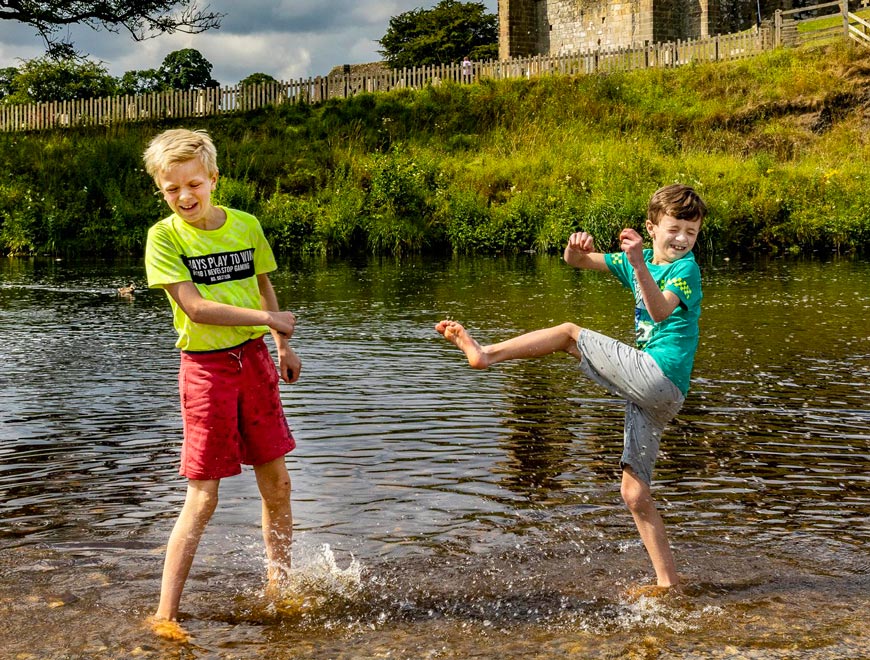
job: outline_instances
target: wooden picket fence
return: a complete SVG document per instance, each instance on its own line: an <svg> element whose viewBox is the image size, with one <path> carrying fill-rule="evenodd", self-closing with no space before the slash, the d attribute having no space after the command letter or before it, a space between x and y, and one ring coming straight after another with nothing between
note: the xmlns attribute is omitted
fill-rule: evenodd
<svg viewBox="0 0 870 660"><path fill-rule="evenodd" d="M837 0L807 7L789 10L776 10L774 18L774 44L778 47L804 46L812 44L817 45L845 38L853 40L862 45L870 47L870 22L855 13L849 12L850 4L848 0ZM840 15L841 20L832 23L829 27L802 31L801 26L806 26ZM870 0L861 0L861 6L870 8ZM851 4L858 5L854 0Z"/></svg>
<svg viewBox="0 0 870 660"><path fill-rule="evenodd" d="M838 0L796 10L777 11L773 22L745 32L689 40L559 55L472 62L468 65L457 64L399 69L384 69L378 73L356 74L351 71L327 76L256 85L162 92L139 95L26 104L0 104L0 131L21 131L110 124L167 118L186 118L240 112L286 103L318 103L331 98L345 98L364 92L378 92L406 88L416 89L448 82L461 84L488 78L496 80L559 74L570 75L603 73L657 67L673 67L698 62L715 62L746 58L777 47L801 45L809 40L801 35L799 24L822 16L841 14L844 21L834 29L809 32L813 39L848 38L870 46L870 23L849 11L849 0Z"/></svg>

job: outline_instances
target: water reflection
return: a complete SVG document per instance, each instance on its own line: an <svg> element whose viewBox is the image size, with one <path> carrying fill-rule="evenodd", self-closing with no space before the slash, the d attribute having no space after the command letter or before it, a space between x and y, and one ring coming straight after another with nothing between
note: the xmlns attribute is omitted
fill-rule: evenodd
<svg viewBox="0 0 870 660"><path fill-rule="evenodd" d="M171 321L163 294L145 290L140 263L78 264L12 259L0 265L0 326L4 338L0 384L0 601L8 613L0 641L12 653L36 653L37 657L210 657L357 657L391 653L407 657L629 656L704 657L727 645L765 657L845 657L869 641L860 615L870 603L868 427L870 266L854 261L706 265L701 339L692 391L677 422L667 431L654 485L690 592L674 602L627 601L625 586L648 580L651 570L618 492L623 407L584 379L570 357L501 365L485 374L474 371L431 329L435 321L451 314L488 341L569 319L629 340L630 298L606 276L572 271L555 258L527 256L517 258L288 263L273 277L280 299L301 317L294 341L304 364L302 380L281 394L300 447L292 454L298 565L304 576L319 575L326 544L339 572L359 561L358 589L349 594L329 586L326 598L300 611L283 610L263 599L258 497L251 473L223 482L218 512L203 542L183 605L196 645L183 650L155 643L138 624L155 604L164 542L184 493L176 465L180 440ZM141 289L130 299L118 298L117 287L132 281ZM73 645L62 631L80 629L84 640Z"/></svg>

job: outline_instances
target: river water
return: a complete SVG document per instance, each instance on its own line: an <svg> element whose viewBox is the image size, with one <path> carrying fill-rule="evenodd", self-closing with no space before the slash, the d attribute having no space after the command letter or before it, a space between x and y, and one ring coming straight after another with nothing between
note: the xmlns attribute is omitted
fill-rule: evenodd
<svg viewBox="0 0 870 660"><path fill-rule="evenodd" d="M143 621L156 607L164 546L185 492L176 470L180 440L174 338L165 294L145 290L141 263L79 263L11 259L0 262L0 609L0 658L870 658L870 396L870 263L853 260L705 264L702 337L689 398L666 433L653 484L686 586L685 593L662 598L630 597L631 586L652 583L652 570L619 494L622 405L584 379L568 356L506 364L478 373L432 327L447 315L461 321L485 342L567 320L631 341L631 297L606 275L574 271L555 257L524 255L513 258L425 259L285 262L272 278L281 303L300 317L294 343L303 363L302 379L281 392L299 447L288 457L294 488L294 593L277 602L264 596L258 496L251 470L222 482L219 508L206 532L183 597L181 623L191 636L187 644L154 637ZM117 295L116 289L133 281L139 288L131 300Z"/></svg>

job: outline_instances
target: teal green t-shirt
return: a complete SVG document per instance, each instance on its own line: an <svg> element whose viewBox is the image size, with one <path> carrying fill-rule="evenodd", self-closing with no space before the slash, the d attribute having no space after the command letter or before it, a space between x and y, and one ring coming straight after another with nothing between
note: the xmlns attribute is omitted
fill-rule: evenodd
<svg viewBox="0 0 870 660"><path fill-rule="evenodd" d="M261 309L260 293L257 275L273 271L277 267L273 253L264 235L260 224L254 216L234 209L219 207L226 212L226 221L219 229L206 231L193 227L174 214L153 225L148 232L145 255L146 271L149 287L161 287L178 282L193 281L203 298L235 306ZM178 334L177 347L186 351L209 351L230 348L263 335L270 330L267 326L222 326L194 323L167 293L172 308L174 325Z"/></svg>
<svg viewBox="0 0 870 660"><path fill-rule="evenodd" d="M644 259L651 275L662 291L672 291L681 301L668 318L656 323L651 318L645 306L635 278L634 269L623 252L605 254L605 262L609 269L623 285L635 294L635 327L637 347L652 356L667 377L686 395L689 389L690 379L699 338L700 303L702 298L700 270L691 252L671 263L658 265L651 264L653 249L644 249Z"/></svg>

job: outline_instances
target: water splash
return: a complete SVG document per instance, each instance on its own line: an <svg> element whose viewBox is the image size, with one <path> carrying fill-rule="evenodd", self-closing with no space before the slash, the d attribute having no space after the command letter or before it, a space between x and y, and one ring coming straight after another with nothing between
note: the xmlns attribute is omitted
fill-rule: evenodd
<svg viewBox="0 0 870 660"><path fill-rule="evenodd" d="M352 556L346 568L340 568L329 544L325 543L316 547L296 546L293 567L279 585L271 587L268 594L276 613L288 615L303 615L309 613L325 614L335 609L348 604L361 589L362 581L362 565Z"/></svg>
<svg viewBox="0 0 870 660"><path fill-rule="evenodd" d="M718 608L708 606L698 610L689 602L680 603L679 599L671 599L659 597L641 596L633 601L622 603L618 609L619 615L614 622L618 627L626 630L649 629L659 629L668 630L674 633L683 634L698 630L703 619L717 616L722 610Z"/></svg>

